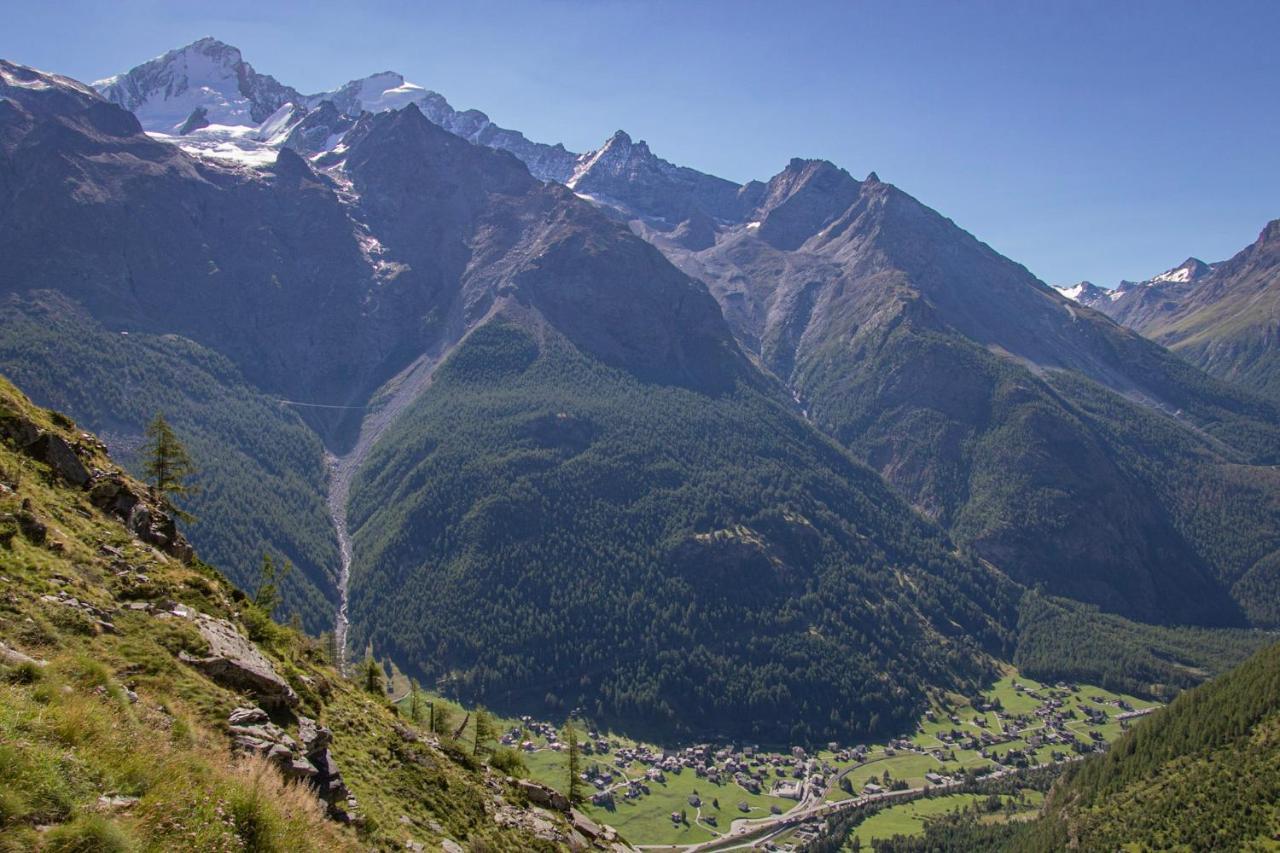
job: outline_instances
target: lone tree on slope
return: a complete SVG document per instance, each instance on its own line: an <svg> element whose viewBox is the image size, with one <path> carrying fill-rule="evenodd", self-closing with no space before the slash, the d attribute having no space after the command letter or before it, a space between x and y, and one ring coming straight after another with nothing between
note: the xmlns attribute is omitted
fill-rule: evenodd
<svg viewBox="0 0 1280 853"><path fill-rule="evenodd" d="M157 413L146 429L147 443L144 448L145 458L145 471L152 481L153 492L175 516L189 523L195 520L193 516L179 508L173 502L173 498L187 496L195 492L195 488L187 482L197 472L185 447L161 413Z"/></svg>
<svg viewBox="0 0 1280 853"><path fill-rule="evenodd" d="M581 769L580 751L576 729L571 719L566 722L565 736L568 752L568 783L567 796L571 804L579 804L582 800L582 782L580 777Z"/></svg>

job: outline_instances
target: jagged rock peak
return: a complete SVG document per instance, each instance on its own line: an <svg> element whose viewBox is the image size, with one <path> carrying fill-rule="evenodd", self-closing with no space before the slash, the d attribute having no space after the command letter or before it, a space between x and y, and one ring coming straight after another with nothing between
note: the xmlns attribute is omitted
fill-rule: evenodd
<svg viewBox="0 0 1280 853"><path fill-rule="evenodd" d="M1109 297L1108 291L1088 281L1082 281L1072 285L1054 287L1061 295L1080 304L1092 307L1101 300Z"/></svg>
<svg viewBox="0 0 1280 853"><path fill-rule="evenodd" d="M1169 282L1184 283L1194 281L1204 277L1211 271L1210 266L1197 258L1189 257L1183 263L1152 278L1150 282Z"/></svg>

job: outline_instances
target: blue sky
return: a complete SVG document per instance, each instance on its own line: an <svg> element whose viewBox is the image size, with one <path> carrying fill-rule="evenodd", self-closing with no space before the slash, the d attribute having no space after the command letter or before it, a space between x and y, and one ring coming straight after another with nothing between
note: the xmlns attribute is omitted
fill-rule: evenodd
<svg viewBox="0 0 1280 853"><path fill-rule="evenodd" d="M1154 274L1190 256L1222 260L1253 240L1266 222L1280 215L1280 2L776 2L561 0L438 2L79 2L35 3L4 0L0 12L0 56L91 81L208 34L236 45L257 69L307 92L390 68L539 141L562 141L573 150L591 149L620 127L669 160L734 179L768 178L794 156L829 158L860 178L873 169L1053 284L1087 278L1104 285Z"/></svg>

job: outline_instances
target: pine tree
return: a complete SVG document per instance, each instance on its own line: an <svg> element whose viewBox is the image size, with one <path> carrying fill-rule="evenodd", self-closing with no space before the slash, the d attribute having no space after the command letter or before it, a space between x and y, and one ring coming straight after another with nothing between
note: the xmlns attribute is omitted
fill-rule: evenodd
<svg viewBox="0 0 1280 853"><path fill-rule="evenodd" d="M447 706L438 702L433 705L433 724L432 728L433 732L442 737L449 737L452 733L451 725L453 713L451 709Z"/></svg>
<svg viewBox="0 0 1280 853"><path fill-rule="evenodd" d="M362 666L363 683L364 689L368 692L379 696L384 695L384 677L382 666L371 656L367 656Z"/></svg>
<svg viewBox="0 0 1280 853"><path fill-rule="evenodd" d="M567 796L571 804L576 804L582 802L582 782L580 778L581 768L580 751L576 729L571 719L566 723L565 736L568 752L568 783Z"/></svg>
<svg viewBox="0 0 1280 853"><path fill-rule="evenodd" d="M492 717L483 707L476 709L475 716L473 755L478 756L485 752L490 752L488 741L493 740L494 732Z"/></svg>
<svg viewBox="0 0 1280 853"><path fill-rule="evenodd" d="M416 679L410 679L410 705L409 710L410 718L416 723L422 723L422 702L420 688Z"/></svg>
<svg viewBox="0 0 1280 853"><path fill-rule="evenodd" d="M148 441L144 448L145 457L144 470L152 480L153 492L175 516L189 523L196 519L174 505L173 498L193 494L196 489L187 482L197 472L186 449L161 413L157 413L145 431Z"/></svg>

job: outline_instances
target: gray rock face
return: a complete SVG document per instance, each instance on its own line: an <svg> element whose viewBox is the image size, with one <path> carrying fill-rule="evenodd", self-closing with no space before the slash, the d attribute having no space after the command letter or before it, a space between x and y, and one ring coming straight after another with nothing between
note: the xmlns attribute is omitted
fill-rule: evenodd
<svg viewBox="0 0 1280 853"><path fill-rule="evenodd" d="M175 520L167 513L157 507L148 494L136 488L124 477L117 473L98 473L87 484L91 502L100 509L120 518L138 538L185 562L193 558L193 549L177 529Z"/></svg>
<svg viewBox="0 0 1280 853"><path fill-rule="evenodd" d="M90 480L89 472L68 443L58 435L46 434L38 438L29 449L30 454L47 463L59 477L74 486L82 487Z"/></svg>
<svg viewBox="0 0 1280 853"><path fill-rule="evenodd" d="M634 142L628 134L619 129L601 148L577 157L572 174L564 182L576 192L600 198L603 203L620 203L634 214L661 220L672 226L694 217L710 217L716 219L737 219L744 213L739 185L686 167L676 166L654 155L644 141Z"/></svg>
<svg viewBox="0 0 1280 853"><path fill-rule="evenodd" d="M228 717L229 731L232 736L234 747L245 752L262 756L276 765L289 778L308 781L314 783L319 772L314 764L301 754L298 743L280 727L269 721L267 713L258 708L237 708Z"/></svg>
<svg viewBox="0 0 1280 853"><path fill-rule="evenodd" d="M559 792L549 787L533 781L522 779L515 779L514 783L517 789L525 795L531 803L567 814L570 810L570 804L567 798Z"/></svg>
<svg viewBox="0 0 1280 853"><path fill-rule="evenodd" d="M226 686L251 694L270 707L293 708L299 704L299 698L290 685L276 673L273 667L252 642L245 637L229 622L202 614L195 614L193 620L199 632L210 647L208 656L197 658L182 652L181 658L186 662L202 670L213 679Z"/></svg>
<svg viewBox="0 0 1280 853"><path fill-rule="evenodd" d="M269 718L266 712L259 708L254 707L252 708L238 708L232 711L228 718L228 723L233 726L248 726L260 724L268 722Z"/></svg>

